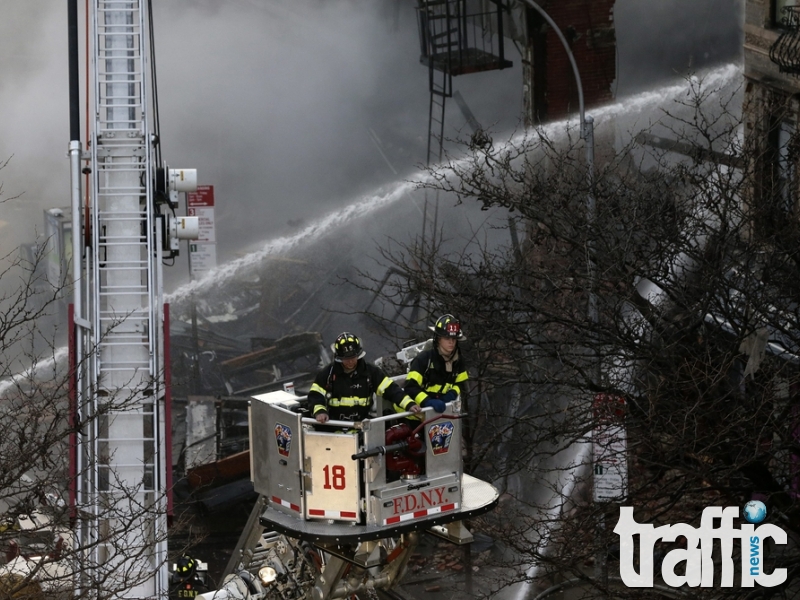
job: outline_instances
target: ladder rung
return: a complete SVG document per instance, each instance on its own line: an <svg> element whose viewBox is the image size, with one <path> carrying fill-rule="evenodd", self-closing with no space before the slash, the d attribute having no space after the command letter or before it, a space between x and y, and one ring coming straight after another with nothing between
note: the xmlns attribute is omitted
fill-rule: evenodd
<svg viewBox="0 0 800 600"><path fill-rule="evenodd" d="M455 29L445 30L438 33L431 34L429 37L431 40L436 39L448 36L459 33L457 28Z"/></svg>
<svg viewBox="0 0 800 600"><path fill-rule="evenodd" d="M137 212L133 211L126 213L120 212L121 215L128 214L131 216L127 217L118 217L106 216L109 215L117 214L116 213L106 210L97 213L97 219L104 223L133 222L141 221L148 215L147 211L141 211Z"/></svg>
<svg viewBox="0 0 800 600"><path fill-rule="evenodd" d="M101 210L96 213L98 220L103 221L104 223L127 222L133 222L142 221L149 213L144 210L132 210L116 213L114 211L106 210Z"/></svg>
<svg viewBox="0 0 800 600"><path fill-rule="evenodd" d="M103 133L124 133L138 130L136 126L141 122L137 119L123 119L107 118L105 119L99 119L99 123L98 132ZM130 106L117 106L116 108L123 110L131 110L135 108ZM119 125L124 124L128 127L108 127L113 124ZM111 110L110 106L107 110Z"/></svg>
<svg viewBox="0 0 800 600"><path fill-rule="evenodd" d="M124 164L116 162L117 163L105 163L97 170L107 173L142 173L147 169L143 166L141 166L137 163ZM139 186L140 190L143 186Z"/></svg>
<svg viewBox="0 0 800 600"><path fill-rule="evenodd" d="M137 345L135 341L127 342L120 342L116 343L112 342L104 342L97 344L99 346L103 348L122 347L128 346L141 345L142 342L140 337Z"/></svg>
<svg viewBox="0 0 800 600"><path fill-rule="evenodd" d="M105 102L99 102L98 106L102 108L133 108L141 106L141 102L124 102L111 103L108 101L117 100L140 100L140 95L112 95L108 94L104 96ZM137 80L106 81L105 84L110 85L118 84L127 86L131 84L138 84L142 80L136 79Z"/></svg>
<svg viewBox="0 0 800 600"><path fill-rule="evenodd" d="M112 187L104 186L98 190L97 196L101 198L106 197L133 196L142 194L146 188L142 187L126 186L128 187ZM101 172L107 172L107 169L100 169Z"/></svg>
<svg viewBox="0 0 800 600"><path fill-rule="evenodd" d="M142 471L152 470L155 466L153 464L133 463L129 463L115 462L112 460L108 460L110 461L102 466L106 467L123 468L136 468ZM143 488L138 492L134 492L134 495L138 493L140 494L146 492L148 488Z"/></svg>
<svg viewBox="0 0 800 600"><path fill-rule="evenodd" d="M106 236L101 240L97 240L98 247L107 248L118 246L147 246L147 240L141 240L142 236L130 236L118 236L121 238L127 238L128 241L111 242L112 237Z"/></svg>

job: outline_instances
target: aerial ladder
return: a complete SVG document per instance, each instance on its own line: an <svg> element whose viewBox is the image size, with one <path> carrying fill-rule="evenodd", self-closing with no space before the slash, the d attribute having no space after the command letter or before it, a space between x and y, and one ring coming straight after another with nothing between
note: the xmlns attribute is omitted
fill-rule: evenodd
<svg viewBox="0 0 800 600"><path fill-rule="evenodd" d="M72 106L70 156L72 196L74 302L70 312L71 397L73 404L72 474L70 496L75 526L75 595L129 598L166 598L168 593L167 532L171 462L169 455L168 309L163 300L162 261L177 254L180 240L198 236L197 218L175 216L179 194L196 188L196 171L187 169L169 169L160 159L152 48L152 17L150 0L91 0L88 4L88 124L87 149L82 148L77 113L77 2L70 1L70 98ZM82 189L82 175L86 175L87 190Z"/></svg>

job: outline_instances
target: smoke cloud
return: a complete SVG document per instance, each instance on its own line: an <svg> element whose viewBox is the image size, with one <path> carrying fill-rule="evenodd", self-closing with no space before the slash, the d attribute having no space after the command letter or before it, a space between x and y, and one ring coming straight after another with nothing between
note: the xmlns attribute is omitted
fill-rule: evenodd
<svg viewBox="0 0 800 600"><path fill-rule="evenodd" d="M419 44L413 0L374 0L172 0L154 3L156 56L163 156L173 166L198 168L200 183L216 186L218 257L221 263L259 246L265 239L300 232L304 226L389 182L417 178L416 166L425 161L428 108L427 69L419 63ZM6 196L24 192L22 198L0 205L0 221L15 225L3 227L3 251L32 240L41 229L42 209L69 204L66 151L68 140L67 46L66 3L62 0L0 0L0 103L4 117L0 122L0 158L15 156L8 168L0 172ZM665 0L658 2L618 0L615 9L619 60L618 95L639 90L688 71L740 57L742 0ZM483 127L494 129L499 140L519 124L522 94L520 56L509 41L506 54L515 64L510 70L458 77L453 82ZM401 238L420 227L419 212L409 204L408 218L387 223L386 234ZM453 101L447 102L446 137L470 134L465 119ZM185 264L167 272L168 288L187 281Z"/></svg>

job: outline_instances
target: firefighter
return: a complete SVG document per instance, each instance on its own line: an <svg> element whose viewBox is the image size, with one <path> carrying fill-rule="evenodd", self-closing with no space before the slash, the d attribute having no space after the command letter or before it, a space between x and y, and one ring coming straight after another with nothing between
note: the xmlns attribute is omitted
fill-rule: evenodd
<svg viewBox="0 0 800 600"><path fill-rule="evenodd" d="M339 335L331 347L334 353L334 361L319 372L308 393L308 402L312 409L312 413L317 422L323 424L330 420L359 421L369 418L373 392L389 400L402 411L420 412L420 408L404 393L402 388L386 376L380 368L363 360L365 353L358 337L351 333L345 332Z"/></svg>
<svg viewBox="0 0 800 600"><path fill-rule="evenodd" d="M468 378L464 361L460 354L458 343L467 339L461 329L460 321L450 314L445 314L436 321L435 325L429 327L434 333L433 347L420 353L413 359L404 387L407 394L422 408L431 407L438 413L444 412L447 403L455 400L462 394L464 385Z"/></svg>
<svg viewBox="0 0 800 600"><path fill-rule="evenodd" d="M188 598L193 598L202 593L209 591L206 580L207 570L207 564L184 554L173 565L173 570L170 576L170 587L169 596L170 600Z"/></svg>

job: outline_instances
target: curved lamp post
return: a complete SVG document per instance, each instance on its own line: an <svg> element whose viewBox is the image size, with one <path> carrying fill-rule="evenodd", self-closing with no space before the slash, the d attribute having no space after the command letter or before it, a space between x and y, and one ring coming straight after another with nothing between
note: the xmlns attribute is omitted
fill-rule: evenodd
<svg viewBox="0 0 800 600"><path fill-rule="evenodd" d="M538 12L547 22L556 33L566 52L569 59L576 82L579 102L579 111L581 123L581 137L588 140L588 130L592 130L593 119L588 116L588 123L585 113L584 97L581 80L576 61L567 41L560 29L549 15L537 3L532 0L522 0L527 4Z"/></svg>
<svg viewBox="0 0 800 600"><path fill-rule="evenodd" d="M539 13L552 28L558 37L564 48L569 59L576 82L578 95L581 137L585 143L588 191L587 198L587 220L590 226L590 238L587 245L588 256L589 297L587 310L590 323L598 323L598 312L595 288L596 272L593 258L594 254L594 246L591 235L595 219L596 211L594 192L594 149L593 118L585 113L584 97L581 79L575 58L563 33L550 16L533 0L522 0L528 5Z"/></svg>
<svg viewBox="0 0 800 600"><path fill-rule="evenodd" d="M584 98L582 84L576 61L567 41L560 29L549 15L533 0L522 0L540 14L555 32L562 44L570 62L576 82L579 102L580 128L580 133L585 145L587 173L587 185L588 189L586 202L587 222L589 226L589 237L587 241L587 273L589 289L587 307L587 318L591 324L596 324L598 320L598 305L596 291L596 268L594 258L594 244L593 237L596 215L596 207L594 193L594 136L593 129L594 121L592 117L585 114ZM598 552L595 567L595 576L601 581L608 581L607 566L604 553ZM595 383L599 385L600 375L600 363L597 359L594 370ZM605 527L604 518L598 525L598 536ZM542 598L550 592L555 590L550 589L535 598Z"/></svg>

